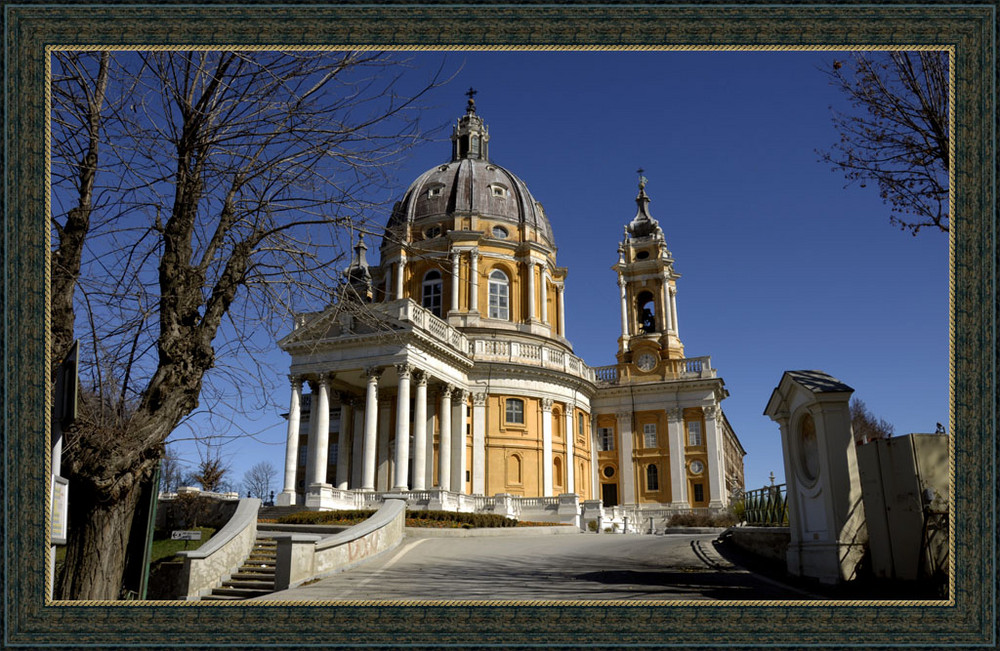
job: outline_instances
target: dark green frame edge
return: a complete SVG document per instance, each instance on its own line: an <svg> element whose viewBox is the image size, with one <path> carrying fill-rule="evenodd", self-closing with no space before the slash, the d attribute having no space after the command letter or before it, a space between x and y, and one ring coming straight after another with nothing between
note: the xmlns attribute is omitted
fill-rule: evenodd
<svg viewBox="0 0 1000 651"><path fill-rule="evenodd" d="M996 288L996 3L956 4L667 4L483 5L438 3L433 5L158 5L10 4L5 7L5 105L4 342L5 646L265 646L299 648L310 646L713 646L902 646L967 647L996 645L996 383L998 302ZM44 202L44 49L47 45L224 44L562 45L952 45L956 52L956 125L955 129L953 429L956 446L954 606L813 605L634 607L602 606L433 606L313 607L307 606L45 605L45 459L44 268L48 234Z"/></svg>

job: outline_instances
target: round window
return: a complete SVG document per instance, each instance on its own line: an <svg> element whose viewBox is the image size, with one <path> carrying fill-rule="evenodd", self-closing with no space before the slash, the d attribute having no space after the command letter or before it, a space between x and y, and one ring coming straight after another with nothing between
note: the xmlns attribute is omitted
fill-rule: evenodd
<svg viewBox="0 0 1000 651"><path fill-rule="evenodd" d="M508 230L501 226L494 226L492 229L492 233L493 237L500 239L506 239L509 235Z"/></svg>
<svg viewBox="0 0 1000 651"><path fill-rule="evenodd" d="M615 468L612 466L607 466L603 469L603 473L605 477L610 478L614 476L615 472Z"/></svg>
<svg viewBox="0 0 1000 651"><path fill-rule="evenodd" d="M636 258L641 260L649 257L649 252L647 251L640 251L636 254Z"/></svg>
<svg viewBox="0 0 1000 651"><path fill-rule="evenodd" d="M702 473L704 469L703 463L699 460L695 460L690 463L689 469L690 468L691 473L697 475Z"/></svg>

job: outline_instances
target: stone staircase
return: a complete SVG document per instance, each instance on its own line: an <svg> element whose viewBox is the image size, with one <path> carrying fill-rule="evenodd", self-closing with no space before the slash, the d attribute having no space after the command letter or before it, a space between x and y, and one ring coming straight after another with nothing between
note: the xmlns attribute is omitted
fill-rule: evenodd
<svg viewBox="0 0 1000 651"><path fill-rule="evenodd" d="M305 506L262 506L258 512L258 518L269 519L277 519L281 517L306 510Z"/></svg>
<svg viewBox="0 0 1000 651"><path fill-rule="evenodd" d="M268 594L274 591L275 579L276 555L277 546L276 541L265 534L258 534L255 545L239 570L220 587L213 589L212 593L202 598L203 601L230 601L247 599Z"/></svg>

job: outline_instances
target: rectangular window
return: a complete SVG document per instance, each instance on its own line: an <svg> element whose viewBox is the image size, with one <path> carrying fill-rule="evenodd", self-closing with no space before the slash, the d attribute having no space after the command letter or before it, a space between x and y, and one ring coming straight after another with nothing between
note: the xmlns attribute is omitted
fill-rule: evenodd
<svg viewBox="0 0 1000 651"><path fill-rule="evenodd" d="M505 421L509 424L524 424L524 404L523 400L510 398L506 400L505 415Z"/></svg>
<svg viewBox="0 0 1000 651"><path fill-rule="evenodd" d="M696 502L704 502L704 489L703 484L699 483L693 485L693 500Z"/></svg>
<svg viewBox="0 0 1000 651"><path fill-rule="evenodd" d="M585 423L584 414L578 412L577 416L578 432L578 437L583 438L585 437Z"/></svg>
<svg viewBox="0 0 1000 651"><path fill-rule="evenodd" d="M299 452L298 457L298 465L306 465L307 461L307 447L300 442Z"/></svg>
<svg viewBox="0 0 1000 651"><path fill-rule="evenodd" d="M653 424L646 424L643 426L644 446L646 448L657 448L657 428L655 423Z"/></svg>
<svg viewBox="0 0 1000 651"><path fill-rule="evenodd" d="M614 450L614 436L612 428L598 428L598 447L599 451L610 451Z"/></svg>
<svg viewBox="0 0 1000 651"><path fill-rule="evenodd" d="M336 466L338 458L338 450L339 448L338 443L334 442L330 443L328 455L328 465L332 466Z"/></svg>
<svg viewBox="0 0 1000 651"><path fill-rule="evenodd" d="M658 482L658 469L656 465L651 465L647 467L647 491L659 491Z"/></svg>
<svg viewBox="0 0 1000 651"><path fill-rule="evenodd" d="M686 423L688 434L688 446L702 446L702 438L701 421L689 421Z"/></svg>

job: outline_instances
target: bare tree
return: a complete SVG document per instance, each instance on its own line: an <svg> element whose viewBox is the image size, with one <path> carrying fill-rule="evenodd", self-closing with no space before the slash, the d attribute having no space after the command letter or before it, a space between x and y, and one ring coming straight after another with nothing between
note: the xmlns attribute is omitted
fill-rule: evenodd
<svg viewBox="0 0 1000 651"><path fill-rule="evenodd" d="M205 457L201 460L197 469L193 474L192 477L201 487L203 491L210 492L218 492L223 486L224 478L229 471L229 469L223 462L220 456Z"/></svg>
<svg viewBox="0 0 1000 651"><path fill-rule="evenodd" d="M856 443L863 443L879 439L890 438L894 432L894 426L882 418L878 417L868 409L865 403L858 398L853 398L849 405L852 427Z"/></svg>
<svg viewBox="0 0 1000 651"><path fill-rule="evenodd" d="M270 462L264 461L252 466L244 475L242 482L242 490L248 492L249 494L262 500L267 499L269 492L274 481L277 476L277 471Z"/></svg>
<svg viewBox="0 0 1000 651"><path fill-rule="evenodd" d="M881 198L891 207L890 222L915 235L925 227L947 232L950 225L948 172L950 164L948 53L943 51L855 53L846 61L834 60L830 74L834 84L844 92L855 110L852 114L834 112L833 121L840 134L840 140L828 151L820 152L823 161L834 164L833 169L844 173L849 182L858 182L863 188L870 180L878 185Z"/></svg>
<svg viewBox="0 0 1000 651"><path fill-rule="evenodd" d="M182 464L179 458L171 450L168 445L161 460L160 469L160 490L167 493L176 493L178 488L182 485L183 473Z"/></svg>
<svg viewBox="0 0 1000 651"><path fill-rule="evenodd" d="M81 373L86 392L77 426L65 436L63 472L73 484L65 570L57 590L66 599L117 599L127 536L141 486L150 480L168 437L200 404L264 397L269 383L256 364L258 348L271 341L295 308L327 305L339 278L347 230L378 230L368 220L381 220L379 191L386 186L388 166L421 137L414 100L437 84L436 77L405 97L396 91L402 70L396 60L377 52L306 53L204 51L68 54L53 59L53 304L52 331L60 347L78 331L85 342Z"/></svg>

